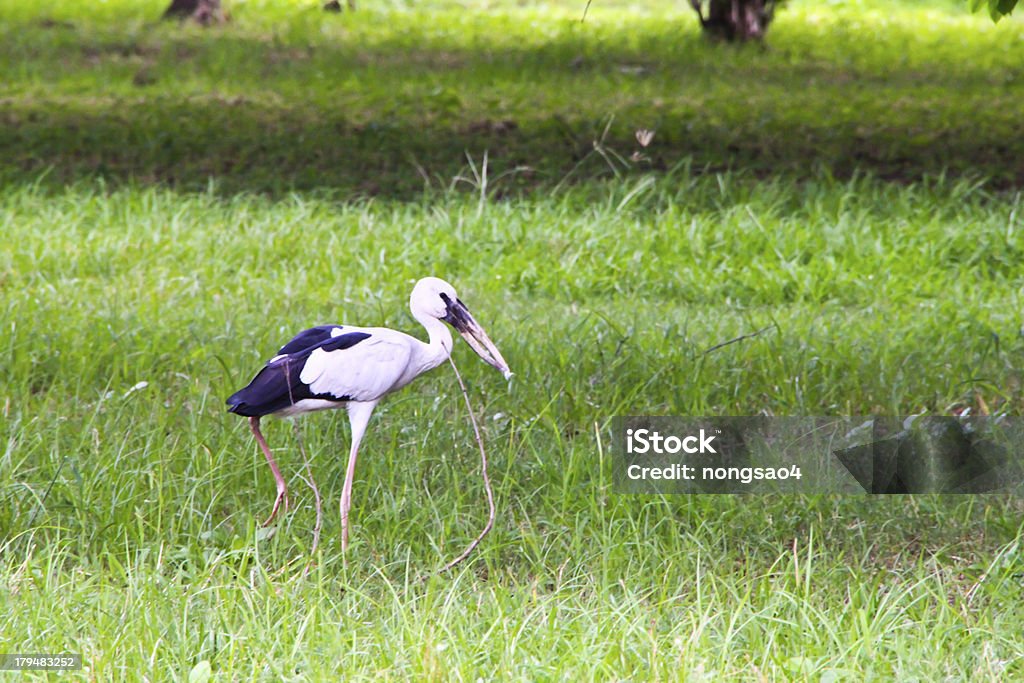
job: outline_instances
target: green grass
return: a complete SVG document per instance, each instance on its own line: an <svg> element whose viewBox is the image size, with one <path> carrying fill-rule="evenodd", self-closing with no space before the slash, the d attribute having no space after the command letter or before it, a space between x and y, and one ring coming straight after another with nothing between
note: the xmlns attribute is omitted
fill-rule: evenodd
<svg viewBox="0 0 1024 683"><path fill-rule="evenodd" d="M2 1L0 37L0 234L0 651L81 651L87 680L184 679L208 662L215 680L459 679L582 680L1004 680L1024 676L1024 507L1018 497L622 496L611 493L609 418L624 414L821 415L977 411L1024 415L1024 244L1021 229L1020 22L988 23L945 4L815 6L796 2L780 14L767 51L704 44L681 6L596 4L581 27L576 5L368 6L342 18L275 3L232 3L233 24L212 31L152 25L153 3L36 6ZM517 373L509 385L460 344L454 351L484 425L500 517L479 552L450 576L431 576L481 528L486 512L471 429L453 376L443 367L381 404L364 443L355 485L353 544L343 564L337 506L348 436L343 414L318 414L299 422L327 503L323 541L312 574L303 577L314 517L290 423L269 421L265 430L289 479L295 505L272 534L257 527L272 502L273 481L244 424L222 404L291 333L315 323L348 322L416 330L405 306L413 280L430 273L451 279ZM658 129L647 159L631 161L634 128ZM713 345L767 326L764 334L705 354Z"/></svg>
<svg viewBox="0 0 1024 683"><path fill-rule="evenodd" d="M494 3L480 8L439 1L409 8L371 3L355 14L324 15L314 2L234 2L231 26L210 30L157 24L155 2L110 1L86 15L75 3L36 5L2 0L0 35L0 179L19 179L46 171L52 183L82 178L155 180L186 189L205 189L209 176L218 176L220 189L279 193L326 186L366 195L416 197L425 185L446 187L465 166L466 152L478 161L488 152L493 175L512 173L496 186L500 193L556 184L571 172L574 179L613 174L606 156L647 152L634 168L664 170L689 157L699 169L749 168L763 175L804 172L815 165L844 178L859 168L899 181L943 172L988 177L1005 187L1024 182L1024 142L1018 116L1024 93L1024 23L1011 19L994 26L986 17L967 15L960 3L896 5L887 2L795 3L780 12L766 49L708 45L702 38L687 4L595 2L581 24L584 3L538 4ZM651 148L642 151L633 137L639 127L658 131ZM594 152L594 140L601 140L606 157Z"/></svg>

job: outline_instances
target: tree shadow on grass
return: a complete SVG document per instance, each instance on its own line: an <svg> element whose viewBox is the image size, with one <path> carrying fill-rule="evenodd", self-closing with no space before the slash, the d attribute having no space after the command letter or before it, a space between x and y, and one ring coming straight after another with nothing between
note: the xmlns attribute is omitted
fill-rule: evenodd
<svg viewBox="0 0 1024 683"><path fill-rule="evenodd" d="M284 43L230 35L207 38L163 32L150 36L84 35L2 56L17 68L0 111L0 178L8 183L33 182L61 185L85 179L165 185L185 190L271 193L327 188L348 195L418 197L425 186L446 187L462 176L467 188L480 190L485 153L489 186L499 192L519 192L616 175L665 170L685 161L698 169L746 169L754 174L802 177L823 171L842 177L861 171L902 183L942 173L990 179L996 188L1015 188L1024 184L1024 137L1018 131L1024 91L1013 78L965 63L945 73L942 60L901 67L866 58L843 60L714 45L667 30L627 42L596 45L572 36L537 46L493 45L475 48L383 42L370 46ZM637 130L655 131L649 147L637 142Z"/></svg>

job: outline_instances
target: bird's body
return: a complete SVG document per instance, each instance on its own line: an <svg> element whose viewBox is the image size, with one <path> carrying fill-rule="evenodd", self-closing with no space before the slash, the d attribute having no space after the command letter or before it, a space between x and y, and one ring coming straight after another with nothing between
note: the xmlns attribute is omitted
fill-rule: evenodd
<svg viewBox="0 0 1024 683"><path fill-rule="evenodd" d="M407 334L386 328L369 328L339 325L324 325L305 330L280 349L248 386L228 398L229 411L246 416L292 416L314 411L344 407L350 402L378 401L385 395L404 387L417 377L443 363L452 345L451 334L442 325L435 343L425 343Z"/></svg>
<svg viewBox="0 0 1024 683"><path fill-rule="evenodd" d="M446 322L457 329L478 354L508 377L511 373L499 352L456 295L451 285L437 278L425 278L417 283L410 300L412 315L427 329L428 342L389 328L340 325L321 325L301 332L279 350L248 385L228 398L229 411L249 417L251 428L274 474L277 485L277 497L267 525L272 521L286 495L285 482L259 429L260 418L269 415L283 417L330 409L347 408L352 429L352 443L341 503L343 548L347 547L347 523L352 481L358 447L375 406L386 395L407 385L420 375L441 365L451 354L453 339Z"/></svg>

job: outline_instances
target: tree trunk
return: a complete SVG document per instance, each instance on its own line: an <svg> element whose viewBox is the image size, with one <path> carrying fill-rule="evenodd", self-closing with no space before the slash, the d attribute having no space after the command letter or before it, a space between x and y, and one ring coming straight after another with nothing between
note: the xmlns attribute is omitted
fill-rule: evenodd
<svg viewBox="0 0 1024 683"><path fill-rule="evenodd" d="M225 19L220 0L173 0L163 15L163 19L176 18L182 20L191 19L202 25L206 25L223 22Z"/></svg>
<svg viewBox="0 0 1024 683"><path fill-rule="evenodd" d="M762 39L773 17L775 0L708 0L707 17L703 12L703 0L691 0L691 4L698 14L705 33L713 37L732 42L737 41L742 42Z"/></svg>

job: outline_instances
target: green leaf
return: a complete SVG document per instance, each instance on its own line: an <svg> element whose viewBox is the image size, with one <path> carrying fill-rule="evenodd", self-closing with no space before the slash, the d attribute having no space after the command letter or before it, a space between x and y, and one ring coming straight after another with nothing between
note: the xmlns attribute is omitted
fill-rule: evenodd
<svg viewBox="0 0 1024 683"><path fill-rule="evenodd" d="M207 683L210 679L212 675L212 666L208 660L202 660L196 664L190 672L188 678L188 683Z"/></svg>
<svg viewBox="0 0 1024 683"><path fill-rule="evenodd" d="M993 21L999 21L1002 17L1011 13L1015 7L1018 0L987 0L988 4L989 13ZM977 0L971 0L972 5Z"/></svg>

